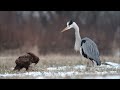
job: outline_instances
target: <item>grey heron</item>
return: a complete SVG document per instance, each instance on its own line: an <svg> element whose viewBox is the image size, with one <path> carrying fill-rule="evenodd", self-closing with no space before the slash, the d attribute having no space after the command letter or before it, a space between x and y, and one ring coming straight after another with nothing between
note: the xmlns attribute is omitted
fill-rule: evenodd
<svg viewBox="0 0 120 90"><path fill-rule="evenodd" d="M100 57L98 56L100 56L99 51L97 47L97 46L94 41L93 41L89 38L86 37L82 39L81 38L79 31L79 28L77 24L75 23L77 22L74 22L71 20L67 22L67 27L60 32L62 32L66 31L72 28L74 28L75 32L75 43L74 47L75 51L80 51L80 54L84 57L92 61L93 64L95 60L95 63L96 61L97 66L101 65Z"/></svg>

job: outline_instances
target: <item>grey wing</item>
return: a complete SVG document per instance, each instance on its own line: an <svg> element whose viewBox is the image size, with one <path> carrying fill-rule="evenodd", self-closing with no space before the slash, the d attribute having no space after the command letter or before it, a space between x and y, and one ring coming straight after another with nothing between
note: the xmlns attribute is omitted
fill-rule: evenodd
<svg viewBox="0 0 120 90"><path fill-rule="evenodd" d="M97 46L92 40L88 38L85 38L81 40L86 40L86 42L82 44L84 45L81 46L84 52L87 56L87 57L91 58L95 60L99 60L99 52Z"/></svg>

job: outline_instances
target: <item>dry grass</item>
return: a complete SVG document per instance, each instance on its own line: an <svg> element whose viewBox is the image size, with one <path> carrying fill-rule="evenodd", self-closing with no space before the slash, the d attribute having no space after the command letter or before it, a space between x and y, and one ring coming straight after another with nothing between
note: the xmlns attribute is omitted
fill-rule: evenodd
<svg viewBox="0 0 120 90"><path fill-rule="evenodd" d="M37 72L37 71L42 72L46 70L46 68L51 67L68 66L81 65L85 65L90 61L88 60L83 58L79 55L69 55L53 54L50 54L46 55L39 55L40 60L38 64L35 67L33 63L31 66L32 66L32 70L30 67L30 71L34 71L33 70ZM0 74L9 73L16 73L14 72L19 73L15 71L13 71L14 66L15 68L15 62L16 58L19 58L17 57L21 54L17 55L4 55L0 56ZM102 62L109 61L120 63L120 58L118 57L106 56L102 56L100 57ZM105 70L105 69L101 68L102 69L96 68L88 68L90 67L86 68L83 72L85 71L85 72L89 71L89 73L95 73L95 71L97 71L101 72ZM112 71L116 71L117 70L115 69L107 69L106 70L106 71L110 72L112 70ZM76 78L78 78L83 76L85 75L77 75ZM25 69L23 69L19 72L26 72ZM66 71L70 71L74 68L69 68L71 69L67 69ZM74 70L78 72L82 72L82 71L78 69L79 70ZM17 79L18 77L13 77L12 79ZM119 70L116 72L120 73L120 70ZM28 76L27 78L33 78L29 76ZM69 78L69 76L66 76L66 78ZM58 72L60 71L55 71ZM20 78L21 78L23 77L19 77Z"/></svg>
<svg viewBox="0 0 120 90"><path fill-rule="evenodd" d="M70 56L69 55L65 56L67 55L55 54L50 54L48 55L39 55L40 60L38 64L37 63L36 68L40 69L43 68L54 66L62 66L67 65L65 66L69 65L72 65L81 64L82 60L81 62L81 57L79 56L74 55ZM5 71L9 70L7 71L9 71L13 69L15 65L15 61L18 57L20 55L16 55L10 56L12 55L8 56L10 55L3 55L1 56L0 57L0 72ZM33 64L32 66L34 66Z"/></svg>
<svg viewBox="0 0 120 90"><path fill-rule="evenodd" d="M84 58L79 55L69 55L53 54L49 54L47 55L39 55L40 60L39 62L35 67L39 69L48 67L57 66L69 66L83 64L81 65L85 65L90 61ZM5 70L12 70L14 68L15 64L16 57L17 59L19 55L15 55L11 56L12 55L8 56L10 55L4 55L0 56L0 71ZM103 62L108 61L117 62L115 63L120 63L120 59L119 57L115 57L109 56L110 57L106 56L101 56L101 61ZM33 64L32 66L34 66Z"/></svg>

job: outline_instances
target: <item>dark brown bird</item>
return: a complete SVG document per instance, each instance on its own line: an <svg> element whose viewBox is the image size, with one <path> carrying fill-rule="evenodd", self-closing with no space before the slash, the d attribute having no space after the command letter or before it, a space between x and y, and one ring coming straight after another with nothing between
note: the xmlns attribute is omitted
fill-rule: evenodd
<svg viewBox="0 0 120 90"><path fill-rule="evenodd" d="M30 55L30 61L31 63L35 63L35 66L39 61L39 57L38 57L34 54L30 52L26 53Z"/></svg>
<svg viewBox="0 0 120 90"><path fill-rule="evenodd" d="M16 64L15 68L14 69L14 70L18 70L19 71L23 68L25 68L27 72L28 68L29 70L30 64L35 63L35 65L38 63L39 59L37 56L30 52L29 52L25 55L21 56L17 58L15 62Z"/></svg>
<svg viewBox="0 0 120 90"><path fill-rule="evenodd" d="M16 70L20 71L20 69L25 68L26 68L26 72L27 71L29 67L31 62L30 63L29 56L27 55L23 55L25 56L21 56L17 58L15 62L16 64L15 68L13 69Z"/></svg>

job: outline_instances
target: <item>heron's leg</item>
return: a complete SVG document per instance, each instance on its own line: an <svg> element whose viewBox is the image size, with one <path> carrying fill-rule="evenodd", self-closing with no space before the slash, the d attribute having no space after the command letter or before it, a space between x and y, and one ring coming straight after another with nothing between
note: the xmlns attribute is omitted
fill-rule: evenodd
<svg viewBox="0 0 120 90"><path fill-rule="evenodd" d="M93 67L97 67L97 65L95 61L93 60L92 59Z"/></svg>
<svg viewBox="0 0 120 90"><path fill-rule="evenodd" d="M91 67L91 60L87 59L86 58L87 62L87 67Z"/></svg>
<svg viewBox="0 0 120 90"><path fill-rule="evenodd" d="M94 68L95 65L93 60L91 60L92 61L92 65Z"/></svg>
<svg viewBox="0 0 120 90"><path fill-rule="evenodd" d="M88 60L87 65L88 68L90 64Z"/></svg>

